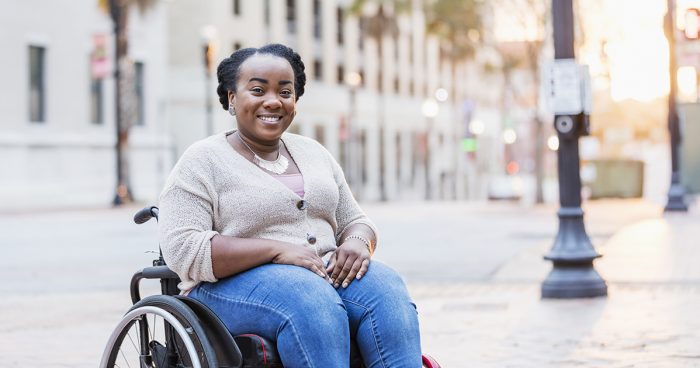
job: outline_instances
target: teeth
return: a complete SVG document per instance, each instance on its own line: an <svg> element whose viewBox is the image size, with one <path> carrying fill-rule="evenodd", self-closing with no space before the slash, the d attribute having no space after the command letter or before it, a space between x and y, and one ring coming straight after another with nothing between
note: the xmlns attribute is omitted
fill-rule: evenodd
<svg viewBox="0 0 700 368"><path fill-rule="evenodd" d="M280 120L280 117L266 116L259 116L259 119L269 122L274 122Z"/></svg>

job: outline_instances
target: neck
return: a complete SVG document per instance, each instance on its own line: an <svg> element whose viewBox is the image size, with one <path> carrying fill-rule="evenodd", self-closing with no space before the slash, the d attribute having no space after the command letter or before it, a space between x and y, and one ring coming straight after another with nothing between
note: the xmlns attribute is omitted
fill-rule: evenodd
<svg viewBox="0 0 700 368"><path fill-rule="evenodd" d="M272 158L276 158L280 148L280 139L278 139L273 142L261 142L253 140L249 138L238 130L236 134L241 141L247 151L249 149L260 156L266 158L265 156L275 156Z"/></svg>

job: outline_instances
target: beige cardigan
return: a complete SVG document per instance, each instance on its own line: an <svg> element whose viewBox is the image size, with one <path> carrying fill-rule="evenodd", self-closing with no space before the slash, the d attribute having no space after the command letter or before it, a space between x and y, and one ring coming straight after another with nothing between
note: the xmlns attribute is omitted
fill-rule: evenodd
<svg viewBox="0 0 700 368"><path fill-rule="evenodd" d="M182 281L178 287L186 292L202 281L218 281L213 274L210 239L217 234L243 238L271 239L305 245L322 257L335 250L343 231L352 224L361 223L368 225L377 234L376 228L360 208L350 192L341 168L326 149L315 140L286 132L281 138L303 176L305 193L303 206L300 197L283 184L236 152L225 139L228 132L215 135L195 143L186 150L171 172L159 200L159 238L164 257L169 267L177 273ZM308 235L316 236L317 241L311 245L307 240Z"/></svg>

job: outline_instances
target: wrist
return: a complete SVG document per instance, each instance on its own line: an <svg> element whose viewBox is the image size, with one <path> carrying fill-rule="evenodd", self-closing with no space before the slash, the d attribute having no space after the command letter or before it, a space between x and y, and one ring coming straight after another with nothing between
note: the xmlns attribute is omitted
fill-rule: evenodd
<svg viewBox="0 0 700 368"><path fill-rule="evenodd" d="M354 239L358 240L365 245L371 256L372 254L373 256L375 246L371 239L368 239L362 236L358 235L350 235L345 237L344 241L346 241L350 239Z"/></svg>

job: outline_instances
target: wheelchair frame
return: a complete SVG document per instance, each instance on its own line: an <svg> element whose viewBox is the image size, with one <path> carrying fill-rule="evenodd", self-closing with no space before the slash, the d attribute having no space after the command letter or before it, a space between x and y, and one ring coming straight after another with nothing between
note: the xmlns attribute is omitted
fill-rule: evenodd
<svg viewBox="0 0 700 368"><path fill-rule="evenodd" d="M237 343L220 319L206 306L197 300L179 295L178 284L180 280L177 274L168 268L159 246L159 256L152 265L136 272L132 277L130 284L130 293L133 305L120 321L112 333L104 350L100 368L113 368L118 351L114 350L125 341L125 333L131 327L138 324L137 338L139 342L139 364L141 368L151 367L162 368L178 367L207 368L253 368L261 366L247 364ZM151 341L148 318L149 314L162 317L164 321L163 332L165 345ZM140 293L140 282L145 279L160 279L161 295L151 295L142 299ZM153 218L158 219L158 207L150 206L142 209L135 214L134 219L135 224L142 224ZM440 368L439 364L430 356L422 355L423 368ZM267 341L255 335L243 335L248 337L253 336L258 338L264 351ZM351 361L351 366L363 367L362 361ZM262 364L265 367L283 367L279 364ZM183 356L183 348L188 356ZM276 352L271 356L277 358Z"/></svg>

